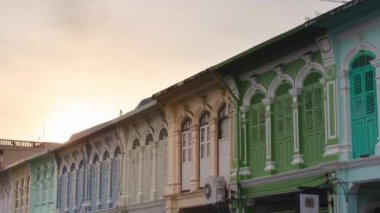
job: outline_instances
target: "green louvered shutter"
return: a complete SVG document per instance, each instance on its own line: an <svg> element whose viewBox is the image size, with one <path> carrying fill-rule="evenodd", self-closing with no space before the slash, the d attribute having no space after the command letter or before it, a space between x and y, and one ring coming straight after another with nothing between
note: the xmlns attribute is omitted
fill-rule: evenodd
<svg viewBox="0 0 380 213"><path fill-rule="evenodd" d="M253 177L257 177L264 174L265 156L265 107L263 103L259 103L254 105L250 106L248 120L249 124L248 128L248 132L250 144L250 158L251 162L250 162L252 174Z"/></svg>
<svg viewBox="0 0 380 213"><path fill-rule="evenodd" d="M301 102L302 106L301 111L301 124L300 128L301 136L301 142L300 146L304 157L305 165L307 167L319 164L323 154L324 144L324 122L323 101L322 97L323 93L322 87L318 81L318 78L314 78L314 83L304 86L303 91L301 98Z"/></svg>
<svg viewBox="0 0 380 213"><path fill-rule="evenodd" d="M351 113L351 117L353 152L354 159L363 156L373 155L377 139L378 133L376 95L375 73L374 68L367 63L371 59L366 56L360 56L354 63L351 71L350 72L350 83Z"/></svg>
<svg viewBox="0 0 380 213"><path fill-rule="evenodd" d="M274 145L273 149L274 155L274 159L276 164L276 168L278 172L285 171L290 169L292 159L293 147L293 127L292 104L292 97L288 94L284 94L277 97L274 104Z"/></svg>

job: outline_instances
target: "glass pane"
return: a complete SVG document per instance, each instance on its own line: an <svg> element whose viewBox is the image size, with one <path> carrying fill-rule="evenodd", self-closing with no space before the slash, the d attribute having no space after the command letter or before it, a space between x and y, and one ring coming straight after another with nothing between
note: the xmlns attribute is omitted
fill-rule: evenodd
<svg viewBox="0 0 380 213"><path fill-rule="evenodd" d="M211 156L210 155L210 143L207 143L207 148L206 146L207 153L207 157Z"/></svg>
<svg viewBox="0 0 380 213"><path fill-rule="evenodd" d="M206 137L208 142L210 139L210 126L207 127L207 133L206 131L207 136Z"/></svg>
<svg viewBox="0 0 380 213"><path fill-rule="evenodd" d="M200 158L203 159L204 157L204 145L203 143L200 147Z"/></svg>
<svg viewBox="0 0 380 213"><path fill-rule="evenodd" d="M182 161L185 162L186 162L186 150L183 150L182 153Z"/></svg>
<svg viewBox="0 0 380 213"><path fill-rule="evenodd" d="M188 151L188 160L190 163L191 159L191 148L189 148Z"/></svg>

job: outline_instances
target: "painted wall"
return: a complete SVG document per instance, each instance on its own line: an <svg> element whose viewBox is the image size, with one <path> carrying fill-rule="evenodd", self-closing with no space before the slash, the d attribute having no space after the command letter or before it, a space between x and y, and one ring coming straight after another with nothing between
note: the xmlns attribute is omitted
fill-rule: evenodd
<svg viewBox="0 0 380 213"><path fill-rule="evenodd" d="M168 164L168 177L166 189L166 213L178 212L178 209L203 205L207 202L203 195L202 184L202 171L205 178L219 175L226 176L225 180L229 181L229 176L231 156L230 152L231 148L229 137L232 133L230 128L232 119L227 119L228 127L223 130L227 132L227 147L225 151L229 156L226 162L221 165L218 162L219 147L223 141L219 140L219 123L221 120L218 114L222 107L226 106L226 114L227 118L231 118L230 104L229 97L227 93L214 79L210 79L199 87L195 87L190 91L181 92L181 87L177 90L170 91L171 95L164 102L165 104L164 109L169 128L168 143L168 154L167 158ZM202 144L209 144L209 157L207 161L202 161ZM209 135L209 142L201 143L202 139L202 131ZM202 126L201 117L207 114L209 116L206 123ZM200 164L201 160L208 169L202 170ZM220 175L221 167L229 173ZM183 169L185 163L189 164L189 168ZM184 121L190 121L184 128ZM209 130L201 130L204 128L209 128ZM198 79L199 83L203 81ZM186 187L184 192L184 185Z"/></svg>
<svg viewBox="0 0 380 213"><path fill-rule="evenodd" d="M31 179L30 207L30 212L35 213L54 212L56 202L57 188L57 168L55 160L51 154L45 154L45 155L34 158L30 161L31 170L32 174Z"/></svg>
<svg viewBox="0 0 380 213"><path fill-rule="evenodd" d="M0 175L0 209L1 209L5 212L11 212L10 200L11 198L11 184L10 177L8 172L2 172Z"/></svg>
<svg viewBox="0 0 380 213"><path fill-rule="evenodd" d="M164 189L166 181L167 155L167 125L164 114L157 105L151 107L140 112L137 107L134 115L120 122L120 133L122 140L122 144L124 152L122 164L123 180L119 202L126 206L129 212L143 212L147 211L154 206L158 209L163 208L164 204Z"/></svg>
<svg viewBox="0 0 380 213"><path fill-rule="evenodd" d="M22 213L28 213L30 209L29 207L30 201L31 203L30 197L31 199L30 194L31 175L30 166L28 162L25 162L13 167L9 170L10 174L11 186L11 197L9 205L10 205L10 209L17 213L19 212Z"/></svg>

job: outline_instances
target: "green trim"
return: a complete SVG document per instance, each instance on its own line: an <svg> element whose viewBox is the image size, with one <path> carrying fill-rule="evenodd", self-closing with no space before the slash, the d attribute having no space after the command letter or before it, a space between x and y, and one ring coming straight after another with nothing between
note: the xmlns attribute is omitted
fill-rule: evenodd
<svg viewBox="0 0 380 213"><path fill-rule="evenodd" d="M326 177L324 176L312 176L314 177L299 178L295 178L295 179L277 182L270 184L264 184L257 186L249 188L245 188L244 191L248 199L249 198L253 198L272 195L284 193L296 192L300 186L309 187L316 187L325 183L326 183Z"/></svg>

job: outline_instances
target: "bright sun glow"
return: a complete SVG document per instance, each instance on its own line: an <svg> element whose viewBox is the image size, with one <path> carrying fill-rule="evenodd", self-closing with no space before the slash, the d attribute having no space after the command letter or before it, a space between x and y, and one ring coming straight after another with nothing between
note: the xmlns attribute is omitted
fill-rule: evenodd
<svg viewBox="0 0 380 213"><path fill-rule="evenodd" d="M97 105L85 103L81 103L73 105L67 106L63 106L59 109L57 111L45 125L45 141L62 142L66 142L72 134L78 132L96 125L105 121L109 120L110 115L107 115L105 111L100 108L102 107L96 107Z"/></svg>

